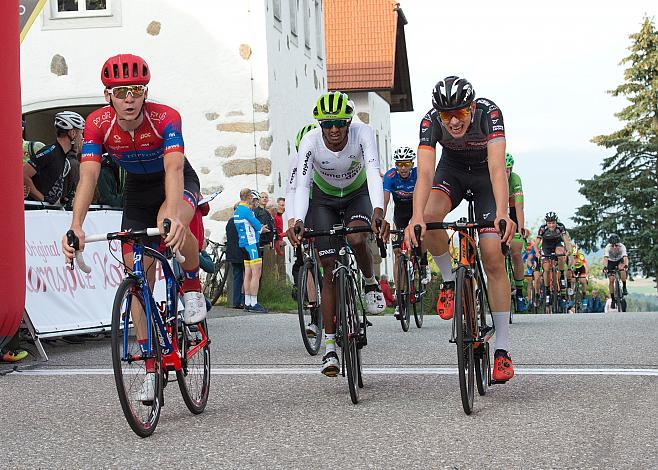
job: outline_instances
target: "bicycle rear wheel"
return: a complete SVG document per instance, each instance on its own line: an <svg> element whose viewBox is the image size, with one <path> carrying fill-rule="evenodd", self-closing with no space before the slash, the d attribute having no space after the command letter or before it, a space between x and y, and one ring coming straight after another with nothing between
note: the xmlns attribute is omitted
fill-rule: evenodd
<svg viewBox="0 0 658 470"><path fill-rule="evenodd" d="M222 256L219 261L215 263L215 271L212 282L209 288L210 292L209 298L210 298L212 305L215 305L223 293L225 287L227 276L227 264L223 255Z"/></svg>
<svg viewBox="0 0 658 470"><path fill-rule="evenodd" d="M408 333L410 321L410 294L408 268L408 259L405 254L401 253L398 259L396 295L397 299L400 323L403 331Z"/></svg>
<svg viewBox="0 0 658 470"><path fill-rule="evenodd" d="M357 339L360 329L357 307L356 291L353 283L345 273L343 268L338 273L336 285L337 289L336 296L337 311L339 320L341 327L341 343L344 365L348 381L348 385L352 402L357 405L359 398L359 387L360 361L357 344Z"/></svg>
<svg viewBox="0 0 658 470"><path fill-rule="evenodd" d="M474 348L474 360L475 376L478 394L482 396L486 394L488 388L490 372L490 353L488 341L481 341L477 348ZM489 304L484 291L481 277L477 275L475 285L476 295L476 323L479 328L478 333L478 337L482 337L489 328L486 321L489 313Z"/></svg>
<svg viewBox="0 0 658 470"><path fill-rule="evenodd" d="M118 287L113 306L111 334L112 358L115 382L119 398L124 415L132 430L141 437L148 437L154 432L159 420L161 411L164 381L161 358L161 348L155 320L151 317L151 325L152 350L147 356L143 355L137 338L135 329L130 327L130 323L133 319L133 310L143 318L145 310L145 302L137 280L128 276ZM142 401L139 396L147 374L147 361L152 363L153 372L155 376L154 397L153 401Z"/></svg>
<svg viewBox="0 0 658 470"><path fill-rule="evenodd" d="M473 279L467 275L467 268L458 268L456 279L454 320L456 333L458 371L462 405L466 414L472 414L474 394L474 378L475 380L473 343L474 337L474 310Z"/></svg>
<svg viewBox="0 0 658 470"><path fill-rule="evenodd" d="M319 274L317 264L309 262L305 262L300 269L297 294L298 316L303 343L308 353L313 356L317 355L321 345L322 337L322 316L320 308L320 303ZM317 329L317 333L315 337L309 337L307 330L308 325L314 325ZM312 304L309 300L309 292L315 296L315 300ZM311 277L313 286L308 285L309 276Z"/></svg>
<svg viewBox="0 0 658 470"><path fill-rule="evenodd" d="M211 369L210 362L210 343L207 333L207 321L192 325L185 325L179 316L177 323L177 337L178 345L181 355L181 369L176 371L177 380L184 402L192 414L199 414L203 412L207 404L209 393Z"/></svg>

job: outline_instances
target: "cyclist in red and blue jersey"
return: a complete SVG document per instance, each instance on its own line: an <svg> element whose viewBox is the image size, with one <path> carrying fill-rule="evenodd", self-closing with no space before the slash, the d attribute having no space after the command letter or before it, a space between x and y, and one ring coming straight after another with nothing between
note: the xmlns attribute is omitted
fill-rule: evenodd
<svg viewBox="0 0 658 470"><path fill-rule="evenodd" d="M411 148L406 146L397 148L392 156L396 166L386 172L383 179L384 199L384 213L386 213L392 195L394 206L394 223L396 229L403 230L407 227L413 211L413 194L416 183L417 175L417 169L414 165L414 161L416 157L416 152ZM392 245L394 253L394 281L397 289L397 275L402 236L398 236L392 241ZM396 306L395 313L395 318L399 319L399 306Z"/></svg>
<svg viewBox="0 0 658 470"><path fill-rule="evenodd" d="M185 307L184 320L188 324L200 322L206 318L206 307L199 280L199 257L198 242L188 228L196 209L200 187L198 177L184 154L181 119L179 113L169 106L147 102L150 69L143 58L130 54L121 54L109 58L101 69L101 81L105 87L104 96L109 105L92 112L86 119L80 169L80 177L74 201L71 228L79 238L80 250L84 249L85 234L82 226L94 193L101 166L103 148L127 173L125 185L122 230L139 229L157 226L163 232L164 218L171 220L171 229L163 243L186 257L182 267L184 274L183 286ZM133 315L138 341L142 347L146 347L147 329L144 315ZM147 373L140 394L142 401L153 400L155 373ZM148 282L153 286L155 278L154 259L144 259ZM133 268L132 247L123 245L123 256L126 267ZM62 247L67 259L72 260L75 253L63 236ZM153 364L147 361L146 372L154 372ZM149 242L158 245L159 236ZM133 305L133 312L139 309Z"/></svg>

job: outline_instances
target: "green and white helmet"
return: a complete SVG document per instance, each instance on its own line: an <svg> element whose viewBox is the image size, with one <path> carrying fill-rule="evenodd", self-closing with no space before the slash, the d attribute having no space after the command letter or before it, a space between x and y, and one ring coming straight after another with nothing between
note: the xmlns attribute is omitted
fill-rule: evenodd
<svg viewBox="0 0 658 470"><path fill-rule="evenodd" d="M319 98L313 110L313 117L318 120L339 119L351 119L354 114L354 106L347 94L339 91L325 93Z"/></svg>
<svg viewBox="0 0 658 470"><path fill-rule="evenodd" d="M505 160L505 164L506 168L512 168L514 165L514 160L513 156L509 153L506 153Z"/></svg>
<svg viewBox="0 0 658 470"><path fill-rule="evenodd" d="M302 139L309 131L315 128L317 128L317 124L313 123L311 123L301 128L298 132L296 136L295 145L297 151L299 150L299 146Z"/></svg>

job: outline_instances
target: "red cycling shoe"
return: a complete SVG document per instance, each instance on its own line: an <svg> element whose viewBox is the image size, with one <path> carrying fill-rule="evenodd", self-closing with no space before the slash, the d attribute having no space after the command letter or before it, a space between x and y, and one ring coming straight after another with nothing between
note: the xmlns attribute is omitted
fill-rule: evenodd
<svg viewBox="0 0 658 470"><path fill-rule="evenodd" d="M441 284L440 291L436 307L438 315L445 320L449 320L453 318L454 312L454 291L455 285L454 281L446 281Z"/></svg>
<svg viewBox="0 0 658 470"><path fill-rule="evenodd" d="M500 349L495 351L494 358L494 363L492 375L492 379L495 381L504 382L510 380L514 375L514 370L512 362L509 353Z"/></svg>

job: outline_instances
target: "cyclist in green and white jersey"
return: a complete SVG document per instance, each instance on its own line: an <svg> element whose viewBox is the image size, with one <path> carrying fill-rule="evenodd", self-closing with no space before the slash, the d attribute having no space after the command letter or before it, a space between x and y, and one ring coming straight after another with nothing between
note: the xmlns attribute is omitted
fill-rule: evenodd
<svg viewBox="0 0 658 470"><path fill-rule="evenodd" d="M344 224L348 227L370 225L380 238L388 240L388 224L383 217L384 198L375 133L371 126L352 121L354 106L346 94L338 91L324 94L319 98L313 111L314 116L319 122L320 128L309 131L302 139L299 146L299 158L296 177L297 181L294 202L294 227L288 230L288 237L294 246L300 243L300 236L294 232L303 230L305 217L310 210L314 229L321 231L331 229L334 224ZM322 374L334 378L340 370L338 356L335 349L335 294L332 274L334 263L335 251L327 237L319 237L316 244L323 269L323 297L321 306L324 320L326 353L323 358ZM365 281L367 311L372 314L381 313L385 307L385 301L374 274L372 257L366 246L367 233L352 234L347 237ZM309 197L312 194L309 208Z"/></svg>
<svg viewBox="0 0 658 470"><path fill-rule="evenodd" d="M509 211L510 217L517 225L517 230L510 244L510 253L513 266L516 293L517 301L517 305L521 303L524 296L523 294L524 266L522 254L524 246L524 239L528 236L525 228L524 203L524 199L521 179L519 175L513 172L514 158L510 153L506 153L506 171L508 179L509 205Z"/></svg>

